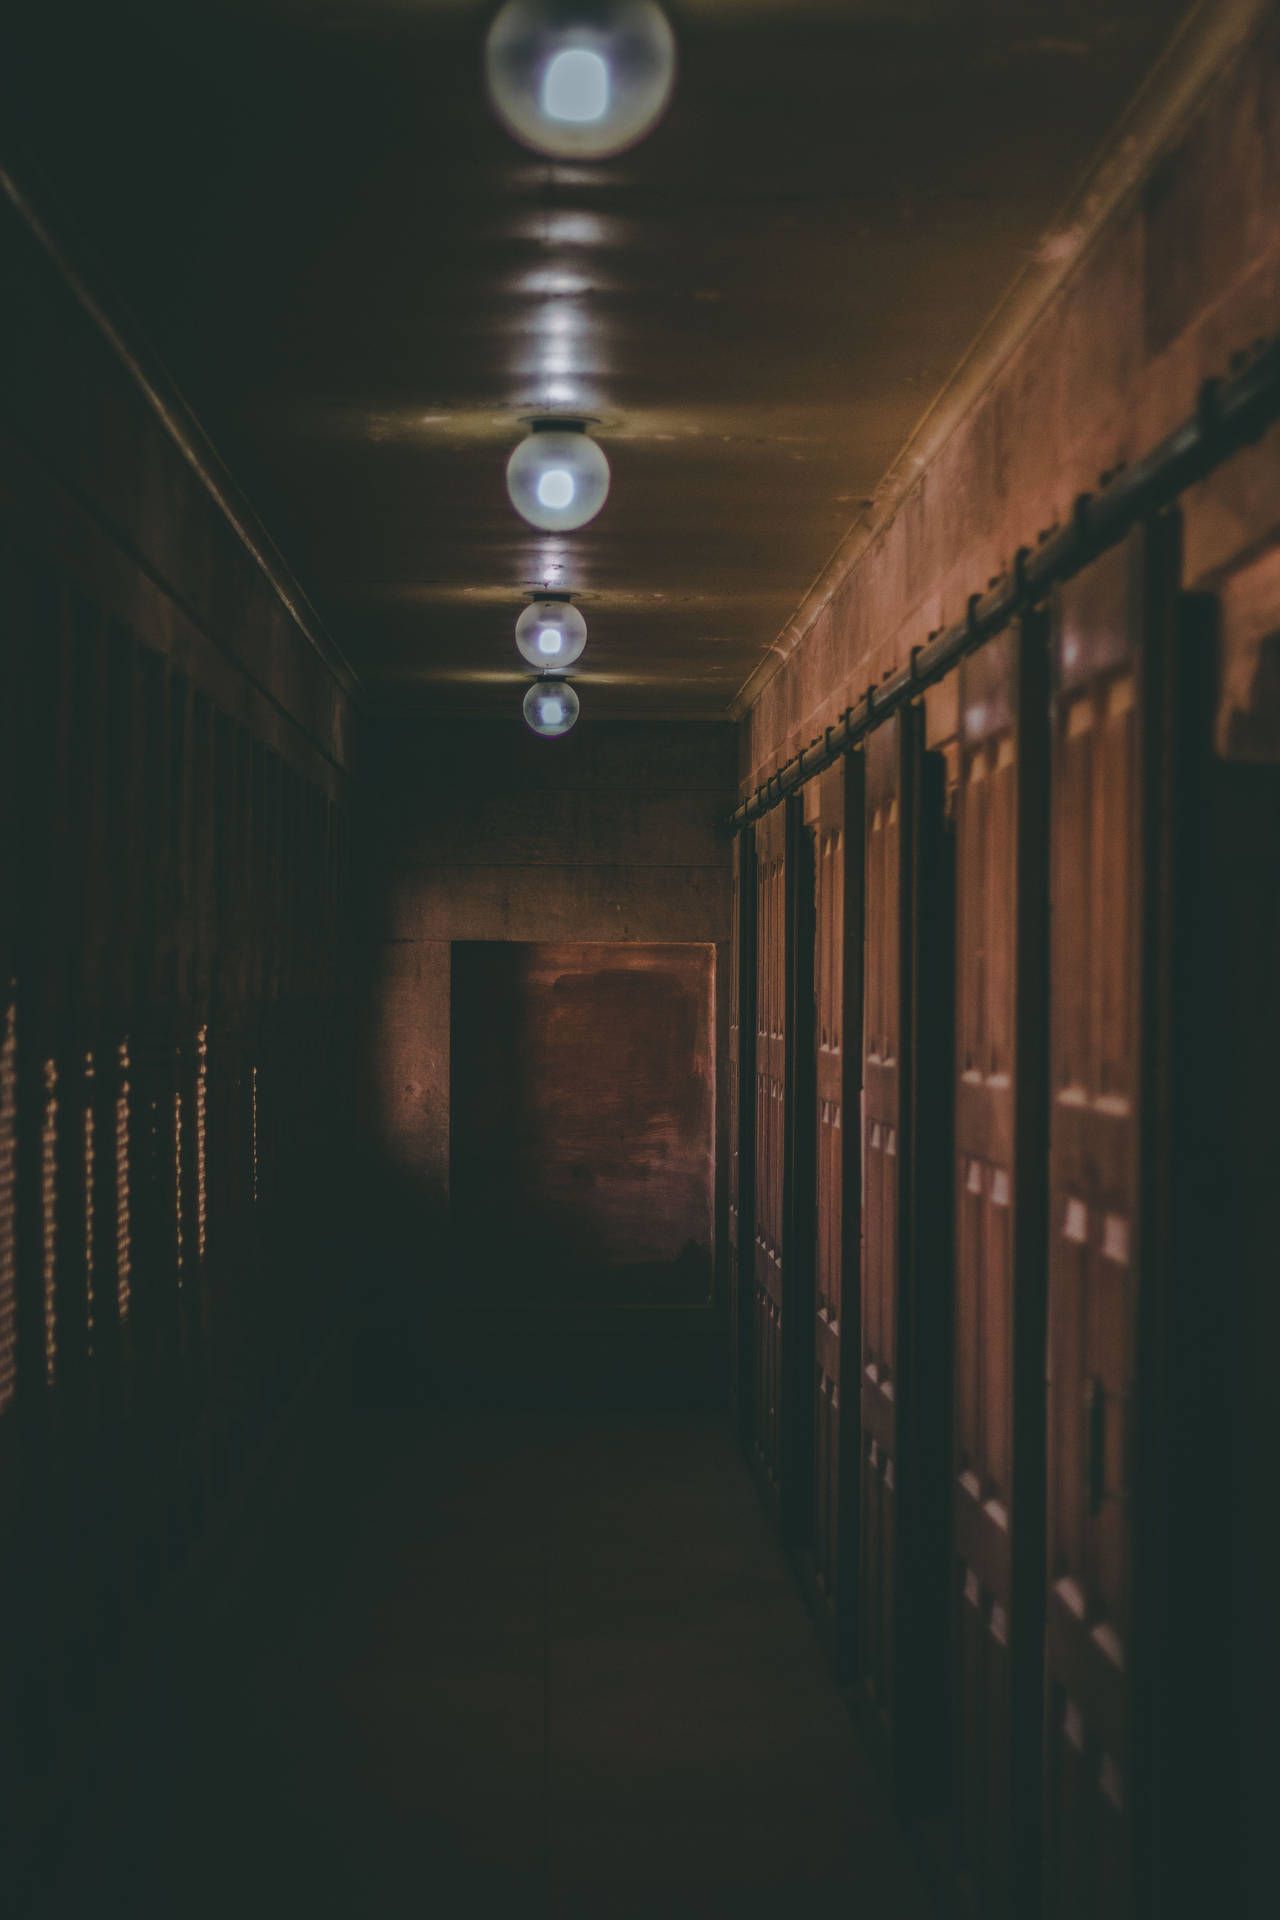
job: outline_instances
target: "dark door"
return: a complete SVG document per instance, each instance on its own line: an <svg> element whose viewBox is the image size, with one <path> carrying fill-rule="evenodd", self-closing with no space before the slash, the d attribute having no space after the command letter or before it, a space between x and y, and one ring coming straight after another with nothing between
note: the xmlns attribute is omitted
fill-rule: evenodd
<svg viewBox="0 0 1280 1920"><path fill-rule="evenodd" d="M1161 612L1146 537L1140 532L1061 589L1055 600L1052 643L1049 1260L1047 1458L1046 1906L1053 1916L1122 1916L1133 1911L1133 1665L1133 1589L1139 1288L1142 1265L1140 1131L1144 1017L1144 930L1155 927L1144 853L1152 741L1143 722L1145 687Z"/></svg>
<svg viewBox="0 0 1280 1920"><path fill-rule="evenodd" d="M763 816L756 829L756 928L754 1246L753 1330L752 1337L753 1400L752 1447L754 1460L772 1494L780 1497L782 1433L782 1337L787 1124L788 894L786 809L780 806Z"/></svg>
<svg viewBox="0 0 1280 1920"><path fill-rule="evenodd" d="M964 662L960 677L956 885L956 1023L954 1141L952 1574L950 1637L954 1664L953 1789L958 1867L967 1909L989 1917L1015 1913L1015 1858L1031 1868L1022 1901L1035 1901L1034 1821L1038 1792L1042 1558L1040 1436L1043 1419L1043 1113L1044 935L1044 632L1038 620L994 639Z"/></svg>
<svg viewBox="0 0 1280 1920"><path fill-rule="evenodd" d="M811 841L813 960L812 980L813 1312L809 1569L823 1627L838 1665L843 1662L848 1622L855 1612L858 1504L856 1424L842 1425L842 1406L856 1407L859 1369L858 1282L861 1219L860 1108L862 977L862 755L849 755L823 773L806 791L806 822Z"/></svg>
<svg viewBox="0 0 1280 1920"><path fill-rule="evenodd" d="M881 1732L892 1735L896 1702L895 1650L898 1398L898 1319L902 1200L902 1024L901 938L904 897L905 736L901 719L895 717L870 734L865 751L865 1005L863 1027L863 1227L861 1292L859 1645L861 1682Z"/></svg>
<svg viewBox="0 0 1280 1920"><path fill-rule="evenodd" d="M756 910L755 897L755 836L752 828L743 828L735 847L730 985L729 1044L730 1155L729 1194L730 1358L732 1389L739 1433L749 1441L754 1415L751 1359L754 1316L753 1176L755 1140L754 1083Z"/></svg>

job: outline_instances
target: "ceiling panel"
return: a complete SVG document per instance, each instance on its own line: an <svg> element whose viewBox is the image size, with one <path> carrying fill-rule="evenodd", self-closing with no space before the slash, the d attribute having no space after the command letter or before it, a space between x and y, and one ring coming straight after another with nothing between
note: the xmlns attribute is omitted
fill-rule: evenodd
<svg viewBox="0 0 1280 1920"><path fill-rule="evenodd" d="M1175 0L899 1L703 0L672 8L682 63L674 105L655 134L605 165L549 165L511 143L489 116L480 81L480 48L489 8L461 0L283 0L33 7L15 26L3 86L20 168L98 253L379 706L510 713L526 680L511 634L526 591L553 585L580 592L592 634L578 679L586 714L705 717L724 714L1011 282L1036 254L1060 207L1185 10ZM575 536L535 536L507 504L502 469L526 414L540 410L591 413L615 470L612 497L596 522Z"/></svg>

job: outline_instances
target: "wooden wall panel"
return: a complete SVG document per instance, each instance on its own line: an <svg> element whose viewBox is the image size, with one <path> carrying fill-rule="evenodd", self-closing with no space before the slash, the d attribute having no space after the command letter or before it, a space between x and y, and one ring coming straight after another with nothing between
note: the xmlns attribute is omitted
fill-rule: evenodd
<svg viewBox="0 0 1280 1920"><path fill-rule="evenodd" d="M1038 1793L1042 1527L1039 1429L1043 1421L1043 1177L1044 859L1044 623L1032 619L969 656L960 672L957 814L953 1427L951 1639L955 1678L953 1793L958 1871L970 1911L987 1916L1010 1915L1035 1894L1034 1825Z"/></svg>
<svg viewBox="0 0 1280 1920"><path fill-rule="evenodd" d="M806 791L806 823L810 835L813 900L812 1038L813 1168L813 1332L809 1460L812 1479L808 1549L816 1597L837 1665L847 1659L850 1622L856 1613L858 1485L857 1421L844 1418L844 1407L857 1408L860 1336L862 984L863 952L862 880L864 853L862 754L852 754L829 769Z"/></svg>
<svg viewBox="0 0 1280 1920"><path fill-rule="evenodd" d="M859 1632L861 1681L882 1731L893 1731L896 1703L895 1631L898 1603L896 1575L899 1258L902 1240L903 1049L902 932L906 891L904 833L907 798L904 726L898 717L874 731L866 744L865 853L865 1005L863 1027L863 1227L861 1297L860 1475L861 1497Z"/></svg>
<svg viewBox="0 0 1280 1920"><path fill-rule="evenodd" d="M761 820L756 830L756 969L753 1336L753 1454L768 1486L780 1496L782 1471L784 1270L788 1075L788 957L789 887L786 809L776 808Z"/></svg>
<svg viewBox="0 0 1280 1920"><path fill-rule="evenodd" d="M1135 1660L1133 1601L1140 1286L1159 1279L1143 1273L1142 1160L1144 1041L1144 935L1152 909L1144 850L1149 829L1148 780L1159 742L1149 739L1143 716L1160 606L1149 604L1151 561L1140 531L1061 590L1053 606L1052 683L1048 1386L1047 1635L1045 1882L1048 1912L1057 1917L1127 1915L1133 1909L1135 1768L1133 1675Z"/></svg>
<svg viewBox="0 0 1280 1920"><path fill-rule="evenodd" d="M731 1386L740 1434L749 1440L753 1410L751 1351L754 1316L754 1235L756 939L755 834L749 828L738 837L734 864L728 1060L729 1084L729 1323Z"/></svg>
<svg viewBox="0 0 1280 1920"><path fill-rule="evenodd" d="M730 1335L730 1379L735 1411L741 1417L741 1356L737 1333L740 1311L740 1285L739 1260L742 1238L740 1226L743 1172L740 1130L742 1101L740 1083L744 1050L741 1039L741 1015L743 980L743 868L745 835L741 837L735 851L731 898L731 941L727 1044L729 1119L728 1240L727 1246Z"/></svg>

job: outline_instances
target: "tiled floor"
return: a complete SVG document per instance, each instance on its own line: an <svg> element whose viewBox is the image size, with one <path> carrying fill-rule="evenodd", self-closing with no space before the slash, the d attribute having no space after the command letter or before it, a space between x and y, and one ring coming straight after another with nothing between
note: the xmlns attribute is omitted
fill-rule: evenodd
<svg viewBox="0 0 1280 1920"><path fill-rule="evenodd" d="M859 1915L914 1920L931 1911L864 1758L722 1416L467 1417L363 1412L289 1502L249 1582L222 1593L113 1752L49 1912L174 1920L482 1915L614 1917Z"/></svg>

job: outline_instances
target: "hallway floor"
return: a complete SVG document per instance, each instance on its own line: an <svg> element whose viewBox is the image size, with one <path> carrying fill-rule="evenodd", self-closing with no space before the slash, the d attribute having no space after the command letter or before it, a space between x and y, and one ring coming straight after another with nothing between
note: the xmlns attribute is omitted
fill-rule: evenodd
<svg viewBox="0 0 1280 1920"><path fill-rule="evenodd" d="M94 1791L95 1817L70 1849L48 1914L346 1920L498 1913L564 1917L868 1915L878 1920L922 1920L933 1910L884 1804L722 1415L473 1416L359 1412L279 1513L250 1573L220 1592L115 1745Z"/></svg>

